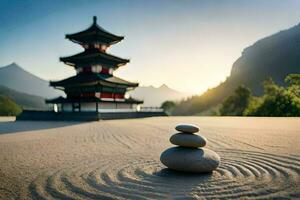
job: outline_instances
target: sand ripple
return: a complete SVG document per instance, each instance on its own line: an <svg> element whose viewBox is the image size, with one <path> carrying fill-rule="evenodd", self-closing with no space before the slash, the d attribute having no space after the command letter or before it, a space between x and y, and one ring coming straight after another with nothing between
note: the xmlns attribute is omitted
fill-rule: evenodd
<svg viewBox="0 0 300 200"><path fill-rule="evenodd" d="M114 156L114 159L108 158L106 159L100 158L92 162L84 161L78 166L60 170L52 173L40 174L30 185L28 189L29 196L34 199L124 199L128 198L133 199L164 199L168 197L177 198L205 198L209 199L222 198L264 198L281 197L300 198L300 157L294 156L285 156L253 151L242 151L227 149L217 151L222 157L221 165L216 171L210 174L201 175L175 172L167 169L157 160L155 156L150 156L132 155L126 155Z"/></svg>

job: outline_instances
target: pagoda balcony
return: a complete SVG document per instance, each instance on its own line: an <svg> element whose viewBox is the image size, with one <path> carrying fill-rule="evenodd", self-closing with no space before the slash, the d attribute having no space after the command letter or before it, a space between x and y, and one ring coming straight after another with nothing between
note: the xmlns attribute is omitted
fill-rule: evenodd
<svg viewBox="0 0 300 200"><path fill-rule="evenodd" d="M130 110L135 112L139 110L139 106L138 105L143 103L143 101L138 100L130 98L120 100L114 99L113 100L102 98L93 97L67 98L59 97L55 99L48 100L45 102L50 103L56 105L62 113L63 112L103 112L103 110L109 112L113 112L110 110L115 110L115 109L120 112L124 111L128 112Z"/></svg>
<svg viewBox="0 0 300 200"><path fill-rule="evenodd" d="M92 66L81 67L77 67L76 70L77 74L82 73L95 73L106 74L113 75L114 69L106 66L96 65L90 65Z"/></svg>
<svg viewBox="0 0 300 200"><path fill-rule="evenodd" d="M47 98L46 103L55 104L75 103L84 103L84 102L88 103L92 102L92 103L96 102L103 103L114 103L137 104L142 104L143 102L143 101L131 98L125 98L121 101L118 101L118 99L102 99L94 96L88 97L82 97L66 98L59 96L61 97L59 97L52 99L48 99Z"/></svg>

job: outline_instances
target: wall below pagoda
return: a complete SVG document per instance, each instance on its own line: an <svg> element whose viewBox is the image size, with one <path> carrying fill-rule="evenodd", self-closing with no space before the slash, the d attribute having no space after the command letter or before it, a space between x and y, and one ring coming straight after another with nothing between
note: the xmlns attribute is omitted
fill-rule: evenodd
<svg viewBox="0 0 300 200"><path fill-rule="evenodd" d="M99 103L98 104L98 111L101 112L123 112L121 111L127 112L132 111L136 111L137 107L137 105L135 104L119 103L101 102ZM81 103L80 108L80 110L81 112L96 111L96 103ZM63 104L63 111L67 112L71 112L73 111L73 107L71 103L67 103Z"/></svg>

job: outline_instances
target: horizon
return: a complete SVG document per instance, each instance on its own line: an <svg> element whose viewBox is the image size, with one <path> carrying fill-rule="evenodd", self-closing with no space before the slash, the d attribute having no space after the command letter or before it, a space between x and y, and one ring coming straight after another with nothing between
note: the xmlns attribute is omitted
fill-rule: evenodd
<svg viewBox="0 0 300 200"><path fill-rule="evenodd" d="M232 65L246 47L250 46L258 40L293 26L299 23L300 15L297 10L300 2L293 0L283 2L279 1L273 1L272 5L266 2L258 0L250 2L228 1L215 2L203 1L190 1L186 3L179 1L152 2L128 1L99 2L95 1L84 2L79 1L49 2L28 1L24 2L14 1L4 1L0 9L4 13L0 18L0 23L7 28L0 35L3 40L0 51L1 59L0 66L5 66L15 62L25 70L45 80L53 80L62 79L75 74L75 69L58 61L59 57L71 55L82 51L81 47L64 38L66 34L82 31L92 24L92 16L96 15L100 26L112 33L125 36L123 41L111 47L108 52L114 55L124 58L130 58L130 63L120 68L115 74L122 78L139 82L141 86L151 86L158 87L164 84L175 90L193 94L200 94L224 81L229 76ZM182 74L189 78L184 79ZM181 28L177 29L180 22ZM154 16L152 10L156 11ZM266 8L269 12L264 12ZM143 52L139 49L143 48Z"/></svg>

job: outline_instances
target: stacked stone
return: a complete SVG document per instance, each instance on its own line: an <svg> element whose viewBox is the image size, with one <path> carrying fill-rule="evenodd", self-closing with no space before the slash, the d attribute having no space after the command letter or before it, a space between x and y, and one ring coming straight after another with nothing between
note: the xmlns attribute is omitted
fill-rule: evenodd
<svg viewBox="0 0 300 200"><path fill-rule="evenodd" d="M169 168L175 170L187 172L194 172L199 173L210 172L214 170L218 167L220 162L220 158L218 154L211 150L202 147L206 146L207 141L205 137L194 134L200 131L197 126L189 124L182 124L175 127L175 129L180 132L171 136L170 141L173 144L179 146L169 148L162 153L160 159L163 164Z"/></svg>

